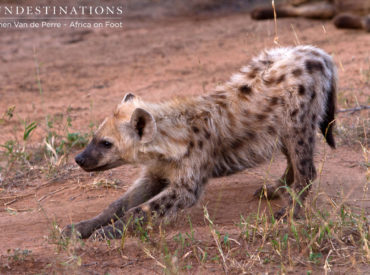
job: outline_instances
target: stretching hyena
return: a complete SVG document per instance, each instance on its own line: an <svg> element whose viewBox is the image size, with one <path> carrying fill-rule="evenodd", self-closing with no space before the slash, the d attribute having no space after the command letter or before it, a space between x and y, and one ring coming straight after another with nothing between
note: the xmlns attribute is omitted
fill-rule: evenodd
<svg viewBox="0 0 370 275"><path fill-rule="evenodd" d="M336 147L332 133L335 112L336 90L336 76L335 67L330 56L320 49L310 46L297 46L299 47L279 48L266 51L254 59L228 82L210 95L175 100L157 104L147 103L128 93L111 117L104 121L85 150L76 157L76 161L85 171L96 171L110 169L126 163L141 163L144 167L141 176L123 196L94 218L77 223L75 228L83 238L89 237L96 229L96 236L118 237L120 230L129 217L145 222L153 215L160 217L170 216L180 210L193 206L198 200L209 178L229 175L257 165L269 159L276 148L281 150L287 159L287 170L277 186L267 187L267 196L272 197L276 188L283 184L292 185L296 193L303 191L300 197L302 202L307 195L310 182L314 180L316 175L313 159L316 129L318 125L331 147ZM285 212L284 208L275 214L280 218ZM69 235L72 227L68 226L64 232ZM294 214L298 213L300 207L296 204Z"/></svg>

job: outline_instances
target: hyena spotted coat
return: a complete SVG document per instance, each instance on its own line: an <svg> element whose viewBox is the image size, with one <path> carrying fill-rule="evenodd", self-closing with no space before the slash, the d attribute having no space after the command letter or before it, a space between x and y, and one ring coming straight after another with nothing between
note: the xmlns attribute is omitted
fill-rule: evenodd
<svg viewBox="0 0 370 275"><path fill-rule="evenodd" d="M281 180L274 186L268 186L266 195L273 198L275 189L280 185L292 186L297 194L304 190L300 196L300 201L304 200L316 175L313 159L316 129L320 128L328 144L334 148L335 144L332 132L336 105L336 71L331 57L322 50L311 46L296 46L298 47L276 48L261 53L222 86L218 87L214 93L155 104L145 102L131 94L126 95L113 114L104 121L85 150L76 157L76 162L86 171L106 170L127 163L140 163L143 167L142 174L123 196L94 218L77 223L73 227L80 233L82 238L86 238L95 232L95 236L119 237L123 224L131 217L145 223L153 215L160 218L176 214L179 210L191 207L198 201L209 178L229 175L257 165L270 159L275 150L280 150L287 158L287 168ZM274 214L279 218L286 212L285 208ZM67 235L71 233L72 225L63 230ZM299 213L299 205L295 204L294 215ZM256 195L260 194L262 189L258 189Z"/></svg>

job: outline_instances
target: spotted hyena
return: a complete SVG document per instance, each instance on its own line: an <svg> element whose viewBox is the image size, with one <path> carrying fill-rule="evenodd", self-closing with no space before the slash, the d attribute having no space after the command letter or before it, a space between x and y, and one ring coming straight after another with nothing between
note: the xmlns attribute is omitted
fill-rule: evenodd
<svg viewBox="0 0 370 275"><path fill-rule="evenodd" d="M336 71L331 57L322 50L311 46L296 46L298 47L276 48L263 52L211 94L195 97L176 99L158 104L148 103L130 94L126 95L112 115L104 120L86 149L76 157L76 162L86 171L96 171L110 169L126 163L140 163L143 167L141 175L125 194L94 218L77 223L74 228L80 233L82 238L88 237L95 232L95 236L120 237L120 230L130 217L145 223L150 217L167 217L196 204L210 178L229 175L257 165L271 158L274 151L279 150L286 156L287 162L286 172L276 186L267 186L267 197L273 197L276 188L285 184L292 187L298 195L301 191L300 200L304 200L316 175L313 159L317 126L321 130L328 144L334 148L335 144L332 132L336 105ZM274 214L279 217L285 214L285 208ZM298 215L299 205L295 203L294 214ZM64 232L69 235L72 227L68 226ZM262 193L260 188L256 194Z"/></svg>

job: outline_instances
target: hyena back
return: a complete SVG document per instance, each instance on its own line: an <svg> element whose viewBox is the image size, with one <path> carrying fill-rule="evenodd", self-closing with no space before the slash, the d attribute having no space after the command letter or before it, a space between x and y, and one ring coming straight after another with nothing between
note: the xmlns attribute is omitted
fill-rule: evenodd
<svg viewBox="0 0 370 275"><path fill-rule="evenodd" d="M308 193L309 188L316 175L313 157L317 125L325 137L328 144L334 148L335 144L332 132L336 105L336 71L331 57L320 49L310 46L298 46L286 48L277 48L263 52L212 94L189 98L177 99L167 102L155 104L145 102L131 94L126 95L111 117L107 118L98 129L88 147L76 157L76 162L87 171L105 170L127 163L139 163L143 165L142 175L121 198L114 202L99 215L91 219L76 224L75 228L84 239L96 231L95 236L119 237L123 225L131 216L145 222L152 216L165 217L176 214L179 210L191 207L197 202L209 178L229 175L257 165L271 158L274 150L279 150L287 157L287 170L276 186L267 186L267 197L274 197L276 187L286 184L294 189L297 194L301 192L300 201L304 200ZM285 208L274 214L279 217L285 214ZM298 214L299 205L295 204L294 214ZM72 227L68 226L64 232L69 235ZM260 188L256 194L262 193ZM111 220L117 221L111 225Z"/></svg>

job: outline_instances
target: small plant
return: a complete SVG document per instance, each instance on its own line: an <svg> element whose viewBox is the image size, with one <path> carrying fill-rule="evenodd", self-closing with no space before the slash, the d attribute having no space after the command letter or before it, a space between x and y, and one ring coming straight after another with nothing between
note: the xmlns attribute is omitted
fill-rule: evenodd
<svg viewBox="0 0 370 275"><path fill-rule="evenodd" d="M223 242L224 246L228 249L230 249L230 244L229 235L230 234L226 233L223 238Z"/></svg>
<svg viewBox="0 0 370 275"><path fill-rule="evenodd" d="M24 128L23 140L26 141L27 141L30 135L33 131L34 130L36 129L37 125L37 123L36 122L32 122L28 124L28 123L25 122L24 125L25 130Z"/></svg>
<svg viewBox="0 0 370 275"><path fill-rule="evenodd" d="M66 145L69 149L74 148L78 148L76 149L82 148L87 145L87 144L89 140L89 136L87 133L83 134L82 134L78 132L73 132L75 133L69 133L67 134Z"/></svg>
<svg viewBox="0 0 370 275"><path fill-rule="evenodd" d="M188 221L190 229L190 233L191 234L187 233L186 234L191 241L194 242L195 240L194 235L194 231L193 226L189 215L188 217Z"/></svg>
<svg viewBox="0 0 370 275"><path fill-rule="evenodd" d="M70 132L69 130L72 125L72 119L70 115L69 116L70 110L68 108L66 117L62 115L52 117L46 116L46 137L44 138L45 150L45 155L50 165L49 168L49 172L53 172L57 168L66 161L71 150L76 149L82 148L87 145L90 136L86 133L84 134L77 132Z"/></svg>
<svg viewBox="0 0 370 275"><path fill-rule="evenodd" d="M54 220L51 225L51 229L48 238L49 242L56 245L56 251L59 258L60 256L61 265L68 270L74 270L82 265L82 259L83 249L86 243L79 237L81 237L72 225L71 236L67 237L61 234L62 230ZM76 274L73 271L72 274Z"/></svg>
<svg viewBox="0 0 370 275"><path fill-rule="evenodd" d="M4 143L5 144L0 145L1 148L6 149L1 153L6 157L7 163L7 169L10 170L14 164L18 163L23 166L27 163L29 167L30 166L29 161L30 157L30 153L26 150L26 144L30 137L32 132L37 128L37 126L36 122L27 123L25 120L23 123L24 124L23 137L23 141L24 142L20 143L16 140L9 140Z"/></svg>
<svg viewBox="0 0 370 275"><path fill-rule="evenodd" d="M123 250L125 245L127 235L128 231L132 218L131 216L126 223L125 223L123 228L122 231L122 235L120 245L120 249Z"/></svg>
<svg viewBox="0 0 370 275"><path fill-rule="evenodd" d="M179 233L175 236L173 238L175 242L179 245L180 245L180 251L182 252L184 250L186 243L186 236L184 236L181 232Z"/></svg>
<svg viewBox="0 0 370 275"><path fill-rule="evenodd" d="M151 228L151 226L150 225L146 226L143 222L143 217L139 218L135 218L132 222L134 223L135 232L136 234L142 242L147 242L149 239L149 230L147 230Z"/></svg>
<svg viewBox="0 0 370 275"><path fill-rule="evenodd" d="M320 259L322 258L322 253L315 253L311 251L309 254L309 261L310 261L315 264L318 264Z"/></svg>
<svg viewBox="0 0 370 275"><path fill-rule="evenodd" d="M187 232L184 234L180 232L172 238L180 247L176 250L178 250L180 255L183 255L186 248L188 248L196 244L197 243L194 236L195 232L194 231L190 217L188 215L188 220L190 229L190 233L188 232Z"/></svg>
<svg viewBox="0 0 370 275"><path fill-rule="evenodd" d="M19 248L15 248L17 249L9 249L7 250L8 256L8 261L17 262L23 262L26 258L32 254L32 251L27 249L23 249L23 250Z"/></svg>
<svg viewBox="0 0 370 275"><path fill-rule="evenodd" d="M226 262L226 258L224 254L224 252L221 246L220 238L220 234L215 230L215 226L209 215L208 211L206 207L204 207L204 216L206 220L207 220L209 224L209 228L213 238L215 242L219 253L221 257L224 271L226 274L228 271L228 267Z"/></svg>
<svg viewBox="0 0 370 275"><path fill-rule="evenodd" d="M6 122L6 121L10 121L13 118L15 109L15 105L11 105L13 106L9 106L7 110L5 111L0 119L0 124L2 124Z"/></svg>

